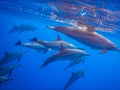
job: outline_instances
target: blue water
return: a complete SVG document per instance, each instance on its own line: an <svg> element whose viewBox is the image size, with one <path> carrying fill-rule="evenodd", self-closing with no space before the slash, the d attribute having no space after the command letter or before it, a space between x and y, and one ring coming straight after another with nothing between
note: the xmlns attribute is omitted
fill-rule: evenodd
<svg viewBox="0 0 120 90"><path fill-rule="evenodd" d="M4 83L0 85L0 90L63 90L64 86L69 78L71 77L71 72L79 70L81 68L87 67L87 69L85 73L85 79L80 78L82 79L77 80L74 84L70 86L67 90L120 90L120 53L115 51L108 51L107 53L103 54L99 54L101 50L97 50L91 49L88 47L79 43L73 39L70 38L61 33L54 31L50 29L46 28L46 26L56 25L60 25L62 24L49 19L47 15L49 15L46 10L43 14L45 14L46 16L37 16L33 15L34 9L30 11L32 12L30 13L24 13L18 10L17 7L13 9L9 8L6 8L13 3L13 4L18 1L17 0L13 0L13 1L6 0L7 2L8 6L3 5L0 9L0 57L1 59L4 55L4 51L13 52L21 50L25 50L29 51L28 53L22 56L21 61L21 65L20 67L15 69L10 77L14 78L14 80L7 82ZM69 63L69 61L60 61L52 63L47 66L40 71L38 69L39 66L49 57L55 53L55 51L48 52L45 54L36 51L31 49L20 46L14 46L14 42L15 44L19 38L22 42L29 42L29 39L34 37L35 36L39 38L41 40L45 40L52 41L56 40L56 36L59 34L62 38L62 39L71 43L79 47L85 48L85 51L91 54L86 60L84 64L77 65L67 70L63 70ZM8 32L13 26L14 25L18 25L21 24L28 24L33 25L39 29L33 32L32 31L24 32L20 34L16 32L14 33L8 34ZM120 39L119 34L115 34L117 35L114 37L103 33L101 34L105 36L111 40L120 48ZM107 0L108 6L107 8L111 10L116 9L120 9L119 4L118 6L119 0L113 1L115 2ZM31 6L27 5L33 0L26 0L23 5L25 5L27 8ZM110 7L111 3L114 3L114 8ZM5 0L0 0L1 2ZM38 3L40 2L36 2L36 4ZM98 2L97 5L99 6ZM22 0L19 1L22 2ZM63 22L62 25L64 25ZM24 6L19 6L22 7ZM7 9L2 9L5 8Z"/></svg>

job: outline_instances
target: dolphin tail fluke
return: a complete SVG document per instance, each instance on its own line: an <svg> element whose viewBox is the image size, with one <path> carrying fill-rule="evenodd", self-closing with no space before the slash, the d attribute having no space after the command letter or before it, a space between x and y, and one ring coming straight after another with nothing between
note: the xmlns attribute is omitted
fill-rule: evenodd
<svg viewBox="0 0 120 90"><path fill-rule="evenodd" d="M33 41L37 42L39 40L35 37L31 39L28 40Z"/></svg>
<svg viewBox="0 0 120 90"><path fill-rule="evenodd" d="M13 44L16 45L21 45L22 44L20 40L18 40L17 43Z"/></svg>

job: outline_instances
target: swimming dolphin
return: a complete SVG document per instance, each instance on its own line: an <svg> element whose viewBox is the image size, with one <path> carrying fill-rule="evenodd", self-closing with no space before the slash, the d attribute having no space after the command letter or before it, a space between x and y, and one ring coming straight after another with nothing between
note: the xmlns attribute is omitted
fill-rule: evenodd
<svg viewBox="0 0 120 90"><path fill-rule="evenodd" d="M6 82L12 80L14 79L12 78L6 77L2 76L2 78L0 75L0 84L4 83L2 82Z"/></svg>
<svg viewBox="0 0 120 90"><path fill-rule="evenodd" d="M76 82L74 81L76 81L82 77L85 78L84 72L85 74L85 68L84 70L80 70L76 72L71 72L71 74L72 74L70 78L65 85L64 90L65 90L69 87L74 83Z"/></svg>
<svg viewBox="0 0 120 90"><path fill-rule="evenodd" d="M50 51L50 48L48 48L40 44L35 42L33 43L21 43L21 41L19 39L18 42L15 44L13 45L18 45L30 48L36 50L40 52L41 51L43 51L43 53L47 53L45 52Z"/></svg>
<svg viewBox="0 0 120 90"><path fill-rule="evenodd" d="M3 66L1 66L0 69L0 76L11 75L11 74L13 71L15 69L21 65L19 64L15 64L11 65L5 66L7 65Z"/></svg>
<svg viewBox="0 0 120 90"><path fill-rule="evenodd" d="M103 50L99 53L103 54L107 52L107 50L111 50L120 51L120 49L111 41L105 37L97 33L93 27L92 29L89 27L85 27L83 26L78 28L78 27L63 26L47 26L50 28L56 31L63 33L68 36L83 44L88 46L93 49L101 49Z"/></svg>
<svg viewBox="0 0 120 90"><path fill-rule="evenodd" d="M13 27L8 33L18 32L21 33L27 31L35 31L37 28L31 25L28 25L22 24L20 25L14 25Z"/></svg>
<svg viewBox="0 0 120 90"><path fill-rule="evenodd" d="M20 61L21 60L21 56L27 53L27 51L16 51L18 52L11 53L5 52L4 56L0 61L0 66L11 63L13 61L17 59Z"/></svg>
<svg viewBox="0 0 120 90"><path fill-rule="evenodd" d="M41 66L40 69L41 69L51 63L56 61L60 61L69 60L73 61L78 59L84 56L88 56L90 55L86 52L82 50L76 49L68 49L63 46L64 45L59 45L61 46L61 50L47 59Z"/></svg>
<svg viewBox="0 0 120 90"><path fill-rule="evenodd" d="M77 60L73 61L69 64L67 64L69 65L65 67L65 70L76 65L80 63L84 63L85 58L78 58Z"/></svg>
<svg viewBox="0 0 120 90"><path fill-rule="evenodd" d="M30 41L34 41L45 46L46 47L56 50L60 50L60 45L62 44L64 47L74 49L81 49L83 48L78 48L74 45L68 42L62 40L60 36L58 34L57 37L56 41L51 41L39 40L35 37L31 39L30 40Z"/></svg>

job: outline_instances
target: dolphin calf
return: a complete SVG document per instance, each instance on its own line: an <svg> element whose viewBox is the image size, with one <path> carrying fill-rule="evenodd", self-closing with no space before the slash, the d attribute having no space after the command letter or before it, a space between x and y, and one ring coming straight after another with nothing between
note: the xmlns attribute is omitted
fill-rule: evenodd
<svg viewBox="0 0 120 90"><path fill-rule="evenodd" d="M120 49L111 41L105 37L97 33L93 27L92 29L89 27L85 27L83 26L78 28L78 27L63 26L47 26L50 28L56 31L63 33L68 36L85 45L88 46L93 49L99 49L103 50L99 53L103 54L107 52L107 50L111 50L120 51Z"/></svg>
<svg viewBox="0 0 120 90"><path fill-rule="evenodd" d="M78 58L77 60L73 61L69 64L67 64L69 65L65 67L65 70L76 65L80 63L84 63L85 58Z"/></svg>
<svg viewBox="0 0 120 90"><path fill-rule="evenodd" d="M2 76L0 76L0 83L1 85L4 81L5 82L13 80L13 78L6 77Z"/></svg>
<svg viewBox="0 0 120 90"><path fill-rule="evenodd" d="M21 43L21 41L19 39L18 42L15 44L13 45L18 45L30 48L36 50L40 52L41 51L43 51L43 53L47 53L46 52L51 50L51 49L44 46L40 44L35 42L33 43Z"/></svg>
<svg viewBox="0 0 120 90"><path fill-rule="evenodd" d="M64 47L74 49L81 49L83 48L78 48L74 45L68 42L62 40L60 36L58 34L57 37L56 41L51 41L39 40L35 37L29 40L32 41L33 41L43 45L46 47L56 50L60 50L60 45L62 44Z"/></svg>
<svg viewBox="0 0 120 90"><path fill-rule="evenodd" d="M7 65L3 66L1 66L0 69L0 76L11 75L11 74L13 71L15 69L21 65L19 64L15 64L11 65L5 66Z"/></svg>
<svg viewBox="0 0 120 90"><path fill-rule="evenodd" d="M76 82L74 81L76 81L82 77L85 78L84 72L85 74L85 68L84 70L80 70L76 72L71 72L71 74L72 74L70 78L65 85L64 90L65 90L69 87L74 83Z"/></svg>
<svg viewBox="0 0 120 90"><path fill-rule="evenodd" d="M22 24L20 25L14 25L13 27L8 33L18 32L21 33L27 31L35 31L37 28L31 25L28 25Z"/></svg>
<svg viewBox="0 0 120 90"><path fill-rule="evenodd" d="M71 60L72 61L77 60L82 57L84 56L88 56L90 55L86 52L82 50L76 49L70 49L66 48L62 45L59 46L61 46L61 50L57 53L48 58L41 66L40 69L41 69L49 64L53 62L58 61Z"/></svg>
<svg viewBox="0 0 120 90"><path fill-rule="evenodd" d="M22 55L26 54L28 52L26 51L16 51L18 52L11 53L5 52L4 56L0 61L0 66L11 63L13 61L17 59L20 61Z"/></svg>

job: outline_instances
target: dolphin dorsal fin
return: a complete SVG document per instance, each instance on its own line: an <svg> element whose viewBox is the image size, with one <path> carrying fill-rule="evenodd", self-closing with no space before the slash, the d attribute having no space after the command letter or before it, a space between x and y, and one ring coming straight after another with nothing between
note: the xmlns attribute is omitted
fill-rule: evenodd
<svg viewBox="0 0 120 90"><path fill-rule="evenodd" d="M37 37L32 37L34 38L28 40L33 41L37 42L38 41Z"/></svg>
<svg viewBox="0 0 120 90"><path fill-rule="evenodd" d="M61 43L60 48L61 52L62 51L66 49L66 47L64 47Z"/></svg>
<svg viewBox="0 0 120 90"><path fill-rule="evenodd" d="M60 36L58 34L57 37L56 41L61 41L62 40Z"/></svg>
<svg viewBox="0 0 120 90"><path fill-rule="evenodd" d="M9 56L9 54L6 50L4 54L6 55L4 56Z"/></svg>
<svg viewBox="0 0 120 90"><path fill-rule="evenodd" d="M76 73L75 72L71 72L72 76L75 76Z"/></svg>

